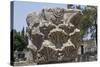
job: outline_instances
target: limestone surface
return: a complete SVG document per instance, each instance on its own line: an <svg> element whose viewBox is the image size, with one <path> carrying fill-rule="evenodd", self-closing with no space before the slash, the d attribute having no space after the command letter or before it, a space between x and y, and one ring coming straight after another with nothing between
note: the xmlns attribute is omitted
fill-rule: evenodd
<svg viewBox="0 0 100 67"><path fill-rule="evenodd" d="M29 14L28 15L26 19L27 23L27 35L29 40L28 47L30 49L31 49L33 55L34 61L32 61L39 64L43 63L58 62L67 61L65 62L75 61L75 58L77 58L78 49L80 46L80 18L81 12L80 10L72 9L55 8L50 8L48 9L42 9L40 13L33 12Z"/></svg>

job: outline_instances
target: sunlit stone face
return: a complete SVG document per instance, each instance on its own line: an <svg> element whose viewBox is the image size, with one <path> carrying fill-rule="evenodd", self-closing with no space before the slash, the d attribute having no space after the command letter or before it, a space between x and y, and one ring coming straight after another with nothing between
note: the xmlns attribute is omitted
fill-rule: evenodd
<svg viewBox="0 0 100 67"><path fill-rule="evenodd" d="M31 45L33 45L37 48L36 52L37 52L36 54L38 59L37 63L47 63L53 61L69 61L74 60L77 56L77 51L80 45L80 25L79 27L80 23L79 18L81 14L80 15L80 11L67 10L59 8L54 8L52 9L43 9L39 14L33 13L32 13L28 15L26 20L28 25L27 30L28 30L27 32L29 39L32 43ZM30 48L31 49L34 51L34 49ZM28 47L30 45L29 43ZM37 60L36 58L35 60Z"/></svg>

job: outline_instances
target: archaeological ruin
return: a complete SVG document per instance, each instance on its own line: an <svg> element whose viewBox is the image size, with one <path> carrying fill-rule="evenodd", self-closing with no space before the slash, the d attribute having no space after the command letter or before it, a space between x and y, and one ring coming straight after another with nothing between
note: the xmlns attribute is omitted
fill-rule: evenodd
<svg viewBox="0 0 100 67"><path fill-rule="evenodd" d="M28 44L27 49L28 47L31 53L31 56L28 57L31 58L26 60L29 61L30 63L30 61L38 64L42 64L55 62L59 63L57 62L72 62L77 60L78 52L78 50L80 46L80 17L82 14L81 10L76 9L72 9L56 8L50 8L46 9L42 9L40 12L33 12L27 15L26 21L27 23L26 31L28 38Z"/></svg>

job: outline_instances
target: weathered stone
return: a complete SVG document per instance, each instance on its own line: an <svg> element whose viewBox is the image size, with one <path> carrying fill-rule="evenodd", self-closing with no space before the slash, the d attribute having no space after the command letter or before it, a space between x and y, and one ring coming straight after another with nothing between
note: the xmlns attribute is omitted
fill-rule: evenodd
<svg viewBox="0 0 100 67"><path fill-rule="evenodd" d="M43 41L43 36L39 34L32 34L32 43L38 48L36 49L40 49Z"/></svg>
<svg viewBox="0 0 100 67"><path fill-rule="evenodd" d="M31 48L32 45L28 45L28 48L32 49L34 60L34 62L39 63L37 64L46 63L53 62L68 61L66 62L70 61L74 61L77 56L78 50L78 49L80 46L80 18L79 18L81 14L80 11L81 10L68 10L61 8L52 8L48 9L42 9L40 13L39 14L35 13L34 12L28 15L26 20L27 22L27 29L28 39L29 37L31 41L36 49Z"/></svg>
<svg viewBox="0 0 100 67"><path fill-rule="evenodd" d="M55 31L49 34L49 40L55 44L56 48L60 48L64 45L62 44L65 43L68 39L68 35L64 33L66 32L59 31ZM56 29L55 28L55 30L56 30Z"/></svg>

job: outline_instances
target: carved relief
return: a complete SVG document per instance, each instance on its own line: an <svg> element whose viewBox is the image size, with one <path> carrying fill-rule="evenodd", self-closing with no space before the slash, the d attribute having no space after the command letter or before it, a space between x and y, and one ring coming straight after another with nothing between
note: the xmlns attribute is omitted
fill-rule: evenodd
<svg viewBox="0 0 100 67"><path fill-rule="evenodd" d="M59 61L74 61L77 56L77 51L80 46L80 23L79 18L81 14L80 11L67 10L60 8L51 8L49 9L45 9L41 10L40 14L35 14L34 12L28 15L26 19L27 23L27 32L28 36L32 42L32 44L38 49L35 52L36 52L37 59L34 60L37 60L36 63L48 63L54 61L58 62ZM34 53L34 49L30 48L31 49L33 50Z"/></svg>

